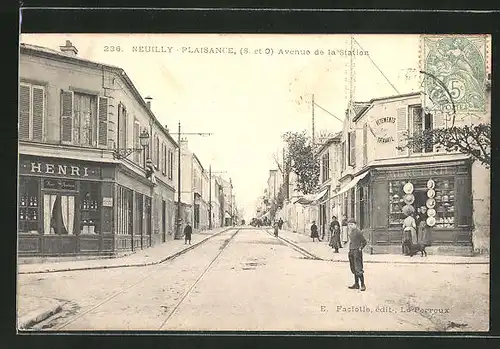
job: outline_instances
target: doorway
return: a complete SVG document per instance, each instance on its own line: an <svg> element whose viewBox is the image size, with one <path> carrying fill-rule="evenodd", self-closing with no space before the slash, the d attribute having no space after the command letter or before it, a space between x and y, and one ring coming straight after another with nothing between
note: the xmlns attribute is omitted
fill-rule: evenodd
<svg viewBox="0 0 500 349"><path fill-rule="evenodd" d="M43 198L44 235L74 235L75 229L75 221L76 217L75 213L76 209L75 208L76 198L74 194L56 193L44 193Z"/></svg>

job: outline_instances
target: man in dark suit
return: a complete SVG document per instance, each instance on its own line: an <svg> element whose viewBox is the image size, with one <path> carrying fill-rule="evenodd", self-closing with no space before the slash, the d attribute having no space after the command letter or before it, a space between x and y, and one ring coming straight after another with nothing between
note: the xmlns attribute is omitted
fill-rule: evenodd
<svg viewBox="0 0 500 349"><path fill-rule="evenodd" d="M191 228L190 222L187 222L187 223L184 229L185 244L187 244L187 243L191 244L192 226Z"/></svg>

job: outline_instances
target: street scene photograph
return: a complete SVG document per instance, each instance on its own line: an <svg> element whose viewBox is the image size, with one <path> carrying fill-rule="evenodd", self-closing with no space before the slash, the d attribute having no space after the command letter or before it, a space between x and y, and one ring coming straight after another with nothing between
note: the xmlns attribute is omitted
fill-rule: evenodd
<svg viewBox="0 0 500 349"><path fill-rule="evenodd" d="M16 308L18 333L35 332L62 333L102 331L260 331L327 331L489 332L490 326L491 35L481 34L114 34L59 34L20 34L19 75Z"/></svg>

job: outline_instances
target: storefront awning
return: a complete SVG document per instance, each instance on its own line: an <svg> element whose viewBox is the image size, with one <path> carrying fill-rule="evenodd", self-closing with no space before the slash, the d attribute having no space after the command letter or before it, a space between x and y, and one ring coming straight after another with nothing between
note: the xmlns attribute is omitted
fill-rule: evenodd
<svg viewBox="0 0 500 349"><path fill-rule="evenodd" d="M225 217L226 219L231 218L231 215L227 212L225 212Z"/></svg>
<svg viewBox="0 0 500 349"><path fill-rule="evenodd" d="M333 197L335 197L346 192L356 186L357 183L361 180L368 175L369 171L366 171L366 172L360 175L353 178L348 184L343 187L340 191L333 195Z"/></svg>
<svg viewBox="0 0 500 349"><path fill-rule="evenodd" d="M298 203L304 205L309 205L314 204L318 201L322 199L327 193L328 192L328 188L327 188L315 194L307 195L304 196L295 201L294 203Z"/></svg>
<svg viewBox="0 0 500 349"><path fill-rule="evenodd" d="M260 217L262 219L266 217L269 217L270 215L270 211L267 212Z"/></svg>

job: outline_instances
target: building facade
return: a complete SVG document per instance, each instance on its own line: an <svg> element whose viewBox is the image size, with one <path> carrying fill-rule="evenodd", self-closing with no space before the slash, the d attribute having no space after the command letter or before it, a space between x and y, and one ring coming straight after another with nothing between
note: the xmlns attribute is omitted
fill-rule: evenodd
<svg viewBox="0 0 500 349"><path fill-rule="evenodd" d="M357 103L351 117L346 119L340 142L340 171L338 175L339 188L333 195L333 199L343 215L356 218L358 225L369 238L371 253L400 252L402 237L403 207L410 205L414 210L425 205L432 219L427 220L430 232L432 249L444 252L471 254L475 248L483 248L489 239L489 170L465 154L457 152L445 152L430 143L410 149L403 147L406 137L430 128L441 128L449 126L450 121L438 113L425 112L422 106L424 95L419 93L408 94L374 99L366 103ZM489 110L474 120L469 117L457 118L456 125L488 120Z"/></svg>
<svg viewBox="0 0 500 349"><path fill-rule="evenodd" d="M174 176L176 143L158 121L127 75L121 68L94 62L78 57L77 50L68 40L59 51L31 45L20 44L20 75L18 241L18 255L53 256L107 254L149 247L172 238L174 206L173 202L176 185ZM146 179L146 162L151 162L155 173ZM139 135L147 133L147 145L141 146ZM135 150L126 154L125 149Z"/></svg>

